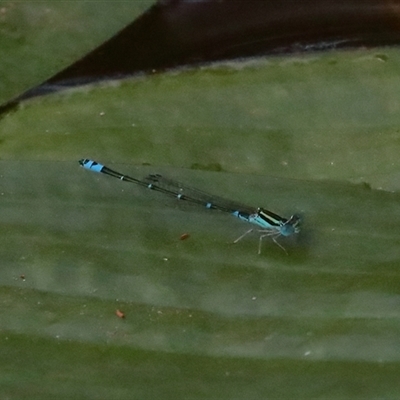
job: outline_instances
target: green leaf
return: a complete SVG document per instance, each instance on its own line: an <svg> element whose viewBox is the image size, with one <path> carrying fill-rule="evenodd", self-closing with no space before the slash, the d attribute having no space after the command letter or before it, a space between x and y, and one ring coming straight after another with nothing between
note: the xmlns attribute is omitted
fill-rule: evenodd
<svg viewBox="0 0 400 400"><path fill-rule="evenodd" d="M1 120L1 256L2 390L8 398L169 398L173 399L358 398L396 398L399 394L399 276L400 238L398 232L400 219L397 171L399 147L398 75L400 57L396 48L224 63L78 89L29 101ZM279 239L287 254L270 240L264 240L261 256L257 255L258 235L254 234L232 244L250 226L226 214L189 205L136 186L83 170L76 161L87 156L120 171L139 178L155 171L220 196L266 208L281 215L302 214L302 229L297 238ZM125 319L116 317L116 309L125 313ZM184 232L191 237L179 240Z"/></svg>
<svg viewBox="0 0 400 400"><path fill-rule="evenodd" d="M108 1L60 1L48 0L39 2L35 1L3 2L0 5L0 44L1 52L0 75L0 104L5 102L29 89L38 85L56 73L65 68L123 28L153 4L152 0L112 2Z"/></svg>

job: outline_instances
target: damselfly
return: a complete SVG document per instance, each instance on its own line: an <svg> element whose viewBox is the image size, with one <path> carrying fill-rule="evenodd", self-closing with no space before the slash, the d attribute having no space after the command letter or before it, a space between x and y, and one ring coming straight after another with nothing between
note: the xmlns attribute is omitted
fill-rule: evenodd
<svg viewBox="0 0 400 400"><path fill-rule="evenodd" d="M277 238L281 236L287 237L299 232L300 217L293 215L288 219L284 218L272 212L262 208L253 208L229 201L220 197L213 196L199 190L188 187L174 180L165 178L157 174L148 175L145 179L141 180L122 174L92 160L88 159L80 159L79 164L89 170L105 174L119 179L123 181L135 183L146 188L172 196L178 199L203 206L207 208L227 212L243 221L256 225L260 234L259 239L258 254L261 253L262 240L266 237L271 237L276 244L286 252L283 246L277 242ZM248 234L252 232L254 228L247 231L233 242L236 243Z"/></svg>

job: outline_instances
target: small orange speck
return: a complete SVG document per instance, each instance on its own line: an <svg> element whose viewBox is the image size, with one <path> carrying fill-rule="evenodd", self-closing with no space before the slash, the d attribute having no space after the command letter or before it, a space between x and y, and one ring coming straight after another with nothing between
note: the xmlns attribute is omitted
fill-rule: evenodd
<svg viewBox="0 0 400 400"><path fill-rule="evenodd" d="M185 240L189 238L190 236L190 234L189 233L185 233L180 236L180 240Z"/></svg>
<svg viewBox="0 0 400 400"><path fill-rule="evenodd" d="M125 314L120 310L118 308L115 312L116 316L122 319L125 318Z"/></svg>

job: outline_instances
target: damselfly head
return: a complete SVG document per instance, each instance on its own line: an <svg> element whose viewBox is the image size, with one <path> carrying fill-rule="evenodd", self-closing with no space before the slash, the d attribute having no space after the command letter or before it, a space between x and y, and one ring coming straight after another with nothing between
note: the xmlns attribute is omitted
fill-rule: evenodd
<svg viewBox="0 0 400 400"><path fill-rule="evenodd" d="M291 236L291 235L299 232L300 230L299 223L300 225L300 217L296 215L292 215L283 225L280 229L280 232L282 236Z"/></svg>
<svg viewBox="0 0 400 400"><path fill-rule="evenodd" d="M80 161L79 159L79 163L82 167L83 166L87 163L88 159L81 159Z"/></svg>

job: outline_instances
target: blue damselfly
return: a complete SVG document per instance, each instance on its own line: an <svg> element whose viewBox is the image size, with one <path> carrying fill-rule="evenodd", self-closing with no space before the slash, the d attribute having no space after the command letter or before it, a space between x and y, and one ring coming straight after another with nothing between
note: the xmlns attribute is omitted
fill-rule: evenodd
<svg viewBox="0 0 400 400"><path fill-rule="evenodd" d="M262 238L271 237L276 244L286 252L283 246L277 242L277 238L281 236L287 237L299 232L300 217L293 215L287 219L263 208L254 208L232 202L223 198L210 195L202 191L188 187L181 183L157 174L148 175L145 179L141 180L117 172L95 161L88 159L80 159L79 164L89 170L105 174L119 179L123 181L134 183L149 189L169 195L181 200L200 205L208 209L212 209L227 212L241 220L257 226L257 230L260 234L259 239L258 254L261 253ZM252 227L233 242L236 243L255 229Z"/></svg>

